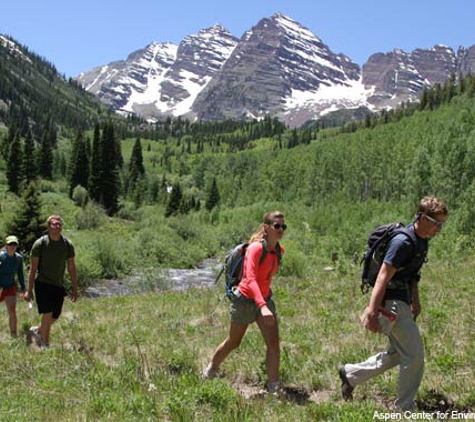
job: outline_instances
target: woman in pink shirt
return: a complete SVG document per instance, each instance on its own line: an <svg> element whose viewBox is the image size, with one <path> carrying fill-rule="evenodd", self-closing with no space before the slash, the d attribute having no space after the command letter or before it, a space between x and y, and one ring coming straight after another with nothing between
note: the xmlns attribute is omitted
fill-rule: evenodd
<svg viewBox="0 0 475 422"><path fill-rule="evenodd" d="M279 242L287 228L283 213L276 211L265 214L257 232L252 235L244 258L243 275L240 284L234 289L230 307L231 319L231 324L228 336L216 349L211 361L202 373L204 378L213 378L217 376L221 364L233 349L238 348L250 323L256 322L263 336L266 346L266 366L268 377L267 390L272 393L282 393L279 371L280 353L278 324L275 305L271 297L272 293L270 287L273 275L277 272L280 259L284 251ZM264 261L260 263L264 247L267 251Z"/></svg>

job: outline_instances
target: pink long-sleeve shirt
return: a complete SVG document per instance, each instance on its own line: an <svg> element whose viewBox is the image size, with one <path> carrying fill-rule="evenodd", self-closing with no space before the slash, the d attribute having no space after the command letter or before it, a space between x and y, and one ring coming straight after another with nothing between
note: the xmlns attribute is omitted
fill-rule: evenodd
<svg viewBox="0 0 475 422"><path fill-rule="evenodd" d="M239 285L239 289L244 296L255 301L260 309L266 304L265 298L269 296L271 283L273 276L278 270L278 257L276 253L276 249L268 248L268 252L263 262L260 266L259 264L263 251L263 244L260 242L253 242L248 247L245 255L243 267L243 275ZM284 254L284 248L280 246L282 255Z"/></svg>

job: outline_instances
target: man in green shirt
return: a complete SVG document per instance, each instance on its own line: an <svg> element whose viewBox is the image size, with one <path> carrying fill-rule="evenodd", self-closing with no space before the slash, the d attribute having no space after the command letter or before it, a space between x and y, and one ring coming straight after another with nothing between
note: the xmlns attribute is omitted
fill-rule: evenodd
<svg viewBox="0 0 475 422"><path fill-rule="evenodd" d="M30 339L34 338L39 347L49 347L49 341L51 326L60 316L66 293L64 287L64 275L66 267L70 276L72 287L72 292L70 296L72 302L76 301L78 294L77 274L74 259L75 254L73 244L61 234L63 221L60 215L53 215L47 218L48 234L36 240L32 247L30 259L30 268L28 278L28 290L25 296L25 300L30 300L33 296L33 288L34 286L38 311L42 316L40 326L30 328Z"/></svg>

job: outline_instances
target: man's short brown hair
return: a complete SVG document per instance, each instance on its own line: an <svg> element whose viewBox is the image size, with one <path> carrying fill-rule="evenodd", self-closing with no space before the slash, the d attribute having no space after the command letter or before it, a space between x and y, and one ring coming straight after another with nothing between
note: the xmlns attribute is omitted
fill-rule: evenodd
<svg viewBox="0 0 475 422"><path fill-rule="evenodd" d="M427 214L430 216L434 216L438 214L448 215L448 208L446 204L440 199L434 196L426 196L419 201L418 207L417 214Z"/></svg>

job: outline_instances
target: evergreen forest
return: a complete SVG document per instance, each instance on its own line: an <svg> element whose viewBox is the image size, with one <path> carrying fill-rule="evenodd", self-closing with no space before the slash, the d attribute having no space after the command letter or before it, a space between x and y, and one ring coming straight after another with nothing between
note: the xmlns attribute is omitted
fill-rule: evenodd
<svg viewBox="0 0 475 422"><path fill-rule="evenodd" d="M42 222L49 212L64 214L72 238L77 238L82 284L86 286L100 278L121 277L131 272L136 264L133 251L140 250L142 267L193 267L205 258L222 256L232 245L249 236L266 210L275 208L285 212L290 225L287 242L291 243L284 270L303 275L315 264L322 265L334 251L346 261L364 249L366 234L375 226L394 219L409 222L419 197L432 194L442 197L451 207L450 223L433 252L452 255L451 260L472 252L475 221L470 204L475 191L475 144L474 77L462 75L423 93L420 103L403 104L400 108L335 127L323 127L319 123L292 130L270 116L261 121L191 122L181 118L148 123L136 118L97 114L89 126L85 120L80 126L50 117L34 130L35 124L24 128L14 113L4 117L4 129L0 134L1 145L2 233L15 232L24 239L23 249L27 251L36 235L45 229ZM88 253L81 254L82 243ZM25 121L35 121L33 115Z"/></svg>

